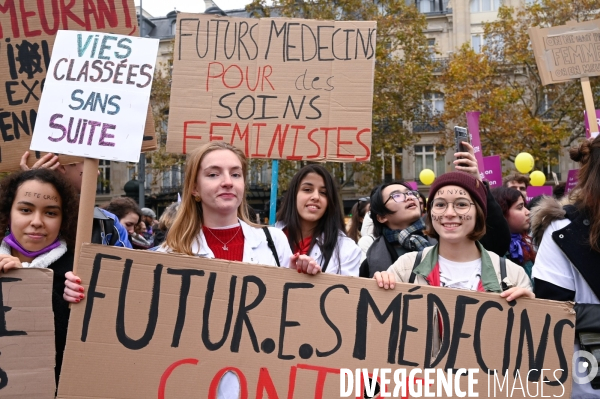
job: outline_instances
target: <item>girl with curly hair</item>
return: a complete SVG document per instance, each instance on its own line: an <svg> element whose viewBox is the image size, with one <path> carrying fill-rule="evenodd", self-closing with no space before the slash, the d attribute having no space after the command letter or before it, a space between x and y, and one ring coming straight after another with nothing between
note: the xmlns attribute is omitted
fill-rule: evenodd
<svg viewBox="0 0 600 399"><path fill-rule="evenodd" d="M52 303L54 314L55 330L56 360L55 375L58 382L66 338L69 315L68 304L62 297L66 273L72 270L78 208L77 195L72 186L58 172L47 169L36 169L14 173L0 181L0 229L5 230L5 236L0 244L0 273L19 268L48 268L54 270Z"/></svg>

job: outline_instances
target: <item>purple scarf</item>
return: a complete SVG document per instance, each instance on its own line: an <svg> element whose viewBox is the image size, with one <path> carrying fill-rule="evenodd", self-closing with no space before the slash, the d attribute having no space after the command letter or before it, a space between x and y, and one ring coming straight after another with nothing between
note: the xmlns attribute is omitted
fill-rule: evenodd
<svg viewBox="0 0 600 399"><path fill-rule="evenodd" d="M17 251L23 255L30 258L35 258L40 255L48 252L60 246L60 242L58 237L53 243L42 249L34 252L29 251L23 248L20 244L15 238L12 233L5 237L3 241L7 243L11 248Z"/></svg>

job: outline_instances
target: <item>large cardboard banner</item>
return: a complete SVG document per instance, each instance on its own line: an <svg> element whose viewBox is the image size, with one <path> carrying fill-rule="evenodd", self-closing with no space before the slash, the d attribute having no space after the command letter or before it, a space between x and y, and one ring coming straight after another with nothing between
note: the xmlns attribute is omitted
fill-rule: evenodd
<svg viewBox="0 0 600 399"><path fill-rule="evenodd" d="M167 151L184 154L207 142L224 140L242 149L248 157L296 160L368 161L371 154L372 104L375 55L376 23L367 21L322 21L284 18L262 19L224 18L212 15L192 14L179 14L177 21Z"/></svg>
<svg viewBox="0 0 600 399"><path fill-rule="evenodd" d="M55 390L55 374L54 370L55 360L54 321L52 306L52 294L53 272L49 269L32 268L13 270L0 276L0 398L54 398Z"/></svg>
<svg viewBox="0 0 600 399"><path fill-rule="evenodd" d="M139 160L159 41L154 39L81 31L58 31L43 94L38 113L35 132L30 149L78 156L124 162L135 162Z"/></svg>
<svg viewBox="0 0 600 399"><path fill-rule="evenodd" d="M547 28L533 27L528 30L540 75L543 85L562 82L578 78L596 76L600 75L600 19L576 23L570 23L566 25Z"/></svg>
<svg viewBox="0 0 600 399"><path fill-rule="evenodd" d="M133 0L98 0L72 1L40 0L34 1L18 0L0 1L0 82L3 89L0 99L0 172L18 170L20 159L24 152L29 149L40 99L50 61L57 30L85 30L127 35L138 35L138 24ZM149 151L156 149L155 129L151 111L148 106L144 140L142 150ZM60 163L79 162L80 158L61 156ZM36 153L28 159L31 166L42 154Z"/></svg>
<svg viewBox="0 0 600 399"><path fill-rule="evenodd" d="M480 397L531 397L536 390L546 396L569 398L571 389L571 361L574 339L574 313L569 303L523 299L510 303L494 294L402 284L389 291L377 288L374 280L330 275L305 276L288 269L165 254L144 252L85 244L82 250L79 274L86 285L87 299L72 307L67 344L58 398L215 398L220 379L228 370L237 373L241 386L241 398L340 398L340 370L387 368L406 371L402 382L434 391L441 387L429 383L425 369L454 370L450 390L436 397L458 396L458 392L476 391ZM432 358L432 344L440 327L432 321L438 316L443 323L441 352ZM393 380L387 391L395 389Z"/></svg>

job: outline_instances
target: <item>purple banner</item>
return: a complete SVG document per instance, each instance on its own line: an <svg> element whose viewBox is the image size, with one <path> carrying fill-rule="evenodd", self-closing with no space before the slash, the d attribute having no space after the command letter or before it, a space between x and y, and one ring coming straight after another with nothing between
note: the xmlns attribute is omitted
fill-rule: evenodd
<svg viewBox="0 0 600 399"><path fill-rule="evenodd" d="M586 137L589 139L591 136L590 128L586 111L584 111L584 118ZM596 110L596 120L599 128L600 130L600 110ZM594 139L598 134L596 131L594 134Z"/></svg>
<svg viewBox="0 0 600 399"><path fill-rule="evenodd" d="M526 192L527 202L528 202L533 198L537 196L542 195L552 196L553 192L552 191L552 186L530 186L528 187L527 188L527 194Z"/></svg>
<svg viewBox="0 0 600 399"><path fill-rule="evenodd" d="M412 181L409 181L405 182L405 183L410 186L412 190L418 190L418 187L417 182Z"/></svg>
<svg viewBox="0 0 600 399"><path fill-rule="evenodd" d="M573 190L577 183L578 179L578 175L579 169L574 169L576 170L569 170L567 178L566 185L565 193L568 194L569 192Z"/></svg>
<svg viewBox="0 0 600 399"><path fill-rule="evenodd" d="M479 129L479 119L481 112L477 111L478 112L466 112L467 125L471 140L471 143L474 149L474 154L477 160L478 164L479 171L483 178L484 163L481 145Z"/></svg>
<svg viewBox="0 0 600 399"><path fill-rule="evenodd" d="M484 175L484 179L488 181L491 188L502 186L502 168L500 156L496 155L496 156L483 157Z"/></svg>

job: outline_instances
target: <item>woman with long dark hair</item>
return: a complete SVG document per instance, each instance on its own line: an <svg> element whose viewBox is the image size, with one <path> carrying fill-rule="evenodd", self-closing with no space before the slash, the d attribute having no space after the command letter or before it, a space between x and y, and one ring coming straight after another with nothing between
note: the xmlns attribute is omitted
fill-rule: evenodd
<svg viewBox="0 0 600 399"><path fill-rule="evenodd" d="M535 286L535 293L538 298L575 302L576 320L575 330L576 334L575 351L580 349L580 338L585 337L584 333L594 333L596 341L600 334L600 275L598 267L600 262L600 136L591 141L584 141L579 147L570 149L570 159L580 163L577 185L570 195L573 205L553 207L544 200L535 209L536 217L544 226L533 226L538 246L538 250L533 275ZM592 375L593 382L584 384L572 383L572 398L600 397L600 381Z"/></svg>
<svg viewBox="0 0 600 399"><path fill-rule="evenodd" d="M316 164L309 164L296 173L292 179L287 193L277 214L277 222L276 226L282 229L286 235L293 253L308 255L318 263L318 267L303 271L312 274L322 272L345 275L358 276L361 256L361 251L354 241L346 235L342 207L337 188L330 173L323 166Z"/></svg>
<svg viewBox="0 0 600 399"><path fill-rule="evenodd" d="M496 187L491 190L492 194L501 208L504 216L508 223L511 235L511 243L508 251L505 256L515 263L523 267L525 271L530 278L536 254L529 232L530 226L530 212L526 206L526 198L523 192L514 188L502 187Z"/></svg>

